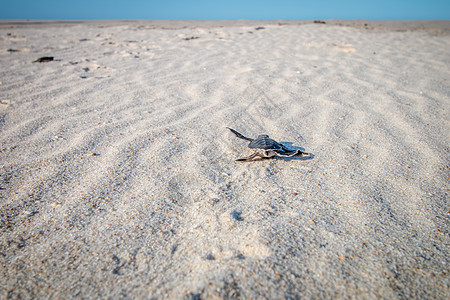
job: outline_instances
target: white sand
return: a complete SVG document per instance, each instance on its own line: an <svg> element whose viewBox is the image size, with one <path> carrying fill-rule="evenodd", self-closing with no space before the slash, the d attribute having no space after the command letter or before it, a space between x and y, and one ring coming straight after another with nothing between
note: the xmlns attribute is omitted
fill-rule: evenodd
<svg viewBox="0 0 450 300"><path fill-rule="evenodd" d="M240 22L226 26L203 23L172 27L142 22L96 22L65 25L0 26L0 204L0 298L146 298L165 299L264 298L449 299L449 255L450 35L417 26L418 31L363 30L345 26ZM238 164L234 159L251 154L245 143L226 130L227 125L252 138L265 132L273 138L312 153L311 158L277 159ZM55 62L31 63L41 56L55 56Z"/></svg>

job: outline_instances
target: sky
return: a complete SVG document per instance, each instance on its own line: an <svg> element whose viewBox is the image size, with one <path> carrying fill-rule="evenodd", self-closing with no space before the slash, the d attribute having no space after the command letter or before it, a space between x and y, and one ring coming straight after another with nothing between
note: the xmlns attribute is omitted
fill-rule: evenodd
<svg viewBox="0 0 450 300"><path fill-rule="evenodd" d="M235 20L239 19L274 20L284 19L288 20L345 19L394 20L450 20L450 0L308 0L152 0L0 0L0 19L81 20L112 19L154 19L177 20Z"/></svg>

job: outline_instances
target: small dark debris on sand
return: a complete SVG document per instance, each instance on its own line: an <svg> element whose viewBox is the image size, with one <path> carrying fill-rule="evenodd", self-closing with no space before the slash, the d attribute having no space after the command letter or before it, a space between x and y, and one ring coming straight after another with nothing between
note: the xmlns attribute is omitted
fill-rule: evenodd
<svg viewBox="0 0 450 300"><path fill-rule="evenodd" d="M256 27L255 30L261 30L265 29L265 27Z"/></svg>
<svg viewBox="0 0 450 300"><path fill-rule="evenodd" d="M240 211L234 210L231 213L232 217L236 220L238 221L242 221L244 220L241 215L242 213Z"/></svg>
<svg viewBox="0 0 450 300"><path fill-rule="evenodd" d="M11 52L18 52L21 50L15 49L10 48L6 51Z"/></svg>
<svg viewBox="0 0 450 300"><path fill-rule="evenodd" d="M199 37L195 36L190 36L192 37L187 37L182 40L188 40L199 39Z"/></svg>
<svg viewBox="0 0 450 300"><path fill-rule="evenodd" d="M53 61L54 59L54 57L50 57L44 56L46 57L41 57L34 61L32 62L34 63L40 62L38 63L40 63Z"/></svg>
<svg viewBox="0 0 450 300"><path fill-rule="evenodd" d="M315 20L314 23L317 24L326 24L326 22L322 20Z"/></svg>

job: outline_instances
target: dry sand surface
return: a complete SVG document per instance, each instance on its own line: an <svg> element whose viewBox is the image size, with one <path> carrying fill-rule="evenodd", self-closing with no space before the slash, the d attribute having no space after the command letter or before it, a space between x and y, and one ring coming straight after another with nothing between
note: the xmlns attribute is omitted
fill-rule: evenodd
<svg viewBox="0 0 450 300"><path fill-rule="evenodd" d="M342 22L334 20L321 25L310 22L81 22L0 22L0 298L28 298L261 299L449 299L449 256L450 34L450 22L425 23ZM241 163L234 160L252 153L246 142L235 137L226 126L252 137L265 133L289 147L312 153L309 157L280 158ZM32 63L41 56L54 56L53 62Z"/></svg>

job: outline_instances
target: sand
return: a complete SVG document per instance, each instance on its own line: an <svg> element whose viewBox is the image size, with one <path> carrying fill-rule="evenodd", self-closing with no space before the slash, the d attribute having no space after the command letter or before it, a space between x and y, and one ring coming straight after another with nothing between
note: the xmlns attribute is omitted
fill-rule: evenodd
<svg viewBox="0 0 450 300"><path fill-rule="evenodd" d="M20 22L4 21L0 23L0 294L1 298L221 299L449 299L449 262L450 22L378 22L333 20L321 25L306 22L167 22L124 21L82 22ZM253 138L264 133L292 148L312 153L310 157L279 158L244 163L233 160L251 154L246 142L235 137L226 126ZM53 62L32 63L41 56L54 56Z"/></svg>

